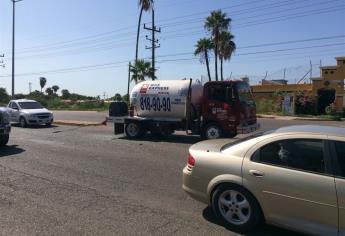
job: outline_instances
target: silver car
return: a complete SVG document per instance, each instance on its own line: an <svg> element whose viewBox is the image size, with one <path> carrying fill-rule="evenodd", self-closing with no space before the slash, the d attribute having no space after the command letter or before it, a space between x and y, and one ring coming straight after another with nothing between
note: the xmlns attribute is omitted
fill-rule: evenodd
<svg viewBox="0 0 345 236"><path fill-rule="evenodd" d="M53 122L54 118L53 117L53 113L45 108L39 103L37 101L31 100L22 99L20 100L11 100L8 105L7 108L10 115L10 119L12 123L18 123L22 126L20 127L25 127L28 125L45 125L50 126Z"/></svg>
<svg viewBox="0 0 345 236"><path fill-rule="evenodd" d="M306 233L317 235L345 235L345 127L309 126L292 126L255 134L249 137L231 143L227 140L215 140L201 142L192 146L189 151L188 163L183 172L183 189L191 196L200 201L211 205L216 215L233 230L241 233L250 231L263 222Z"/></svg>

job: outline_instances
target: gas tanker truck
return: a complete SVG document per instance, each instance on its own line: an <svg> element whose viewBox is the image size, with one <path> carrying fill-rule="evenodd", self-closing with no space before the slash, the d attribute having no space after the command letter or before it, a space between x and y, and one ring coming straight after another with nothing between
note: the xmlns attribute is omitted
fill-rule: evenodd
<svg viewBox="0 0 345 236"><path fill-rule="evenodd" d="M202 85L198 80L194 81L192 79L188 80L143 81L137 84L133 89L130 95L130 106L127 110L127 104L119 102L112 103L109 110L110 116L114 122L114 128L115 134L125 133L128 138L133 139L137 139L142 137L148 132L154 135L168 135L177 130L183 130L188 134L199 135L206 139L212 139L224 137L233 137L240 133L246 133L254 131L259 128L256 116L256 106L248 83L241 81L212 81Z"/></svg>

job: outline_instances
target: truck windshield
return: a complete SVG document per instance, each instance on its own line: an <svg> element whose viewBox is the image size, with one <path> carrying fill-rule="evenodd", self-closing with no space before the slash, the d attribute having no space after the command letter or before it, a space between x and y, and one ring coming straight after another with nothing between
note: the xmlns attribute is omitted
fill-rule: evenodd
<svg viewBox="0 0 345 236"><path fill-rule="evenodd" d="M19 102L20 107L23 109L40 109L44 108L40 103L36 102Z"/></svg>
<svg viewBox="0 0 345 236"><path fill-rule="evenodd" d="M253 100L253 98L250 86L247 83L241 82L239 83L238 83L236 87L237 87L238 97L239 95L239 100L242 102L252 102Z"/></svg>

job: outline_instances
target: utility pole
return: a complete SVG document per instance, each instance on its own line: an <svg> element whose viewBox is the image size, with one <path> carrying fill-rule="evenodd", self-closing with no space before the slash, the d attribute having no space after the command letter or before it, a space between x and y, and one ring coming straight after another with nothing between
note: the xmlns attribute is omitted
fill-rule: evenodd
<svg viewBox="0 0 345 236"><path fill-rule="evenodd" d="M311 82L312 75L312 71L313 67L311 59L310 62L310 80Z"/></svg>
<svg viewBox="0 0 345 236"><path fill-rule="evenodd" d="M131 62L129 62L128 71L128 80L127 93L128 103L129 101L129 96L130 82L131 70L130 72L132 65L131 67Z"/></svg>
<svg viewBox="0 0 345 236"><path fill-rule="evenodd" d="M29 94L31 94L32 90L32 84L33 83L29 82Z"/></svg>
<svg viewBox="0 0 345 236"><path fill-rule="evenodd" d="M13 14L12 31L12 95L11 93L13 99L15 96L15 64L15 5L18 1L19 2L23 0L11 0L13 4Z"/></svg>
<svg viewBox="0 0 345 236"><path fill-rule="evenodd" d="M152 80L155 80L155 49L160 47L159 42L160 41L155 39L155 34L156 32L159 33L161 32L161 28L157 29L155 25L155 17L154 8L152 8L152 26L151 28L147 27L146 28L146 24L144 24L144 29L151 31L152 37L150 40L147 35L146 38L146 39L150 41L151 41L152 44L151 47L144 47L147 49L152 49Z"/></svg>

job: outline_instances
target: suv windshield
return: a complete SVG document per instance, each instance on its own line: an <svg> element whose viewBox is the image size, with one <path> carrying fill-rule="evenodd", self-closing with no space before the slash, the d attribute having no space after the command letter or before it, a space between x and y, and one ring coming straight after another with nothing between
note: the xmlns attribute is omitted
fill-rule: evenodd
<svg viewBox="0 0 345 236"><path fill-rule="evenodd" d="M23 109L40 109L44 108L40 103L36 102L19 102L19 106Z"/></svg>

